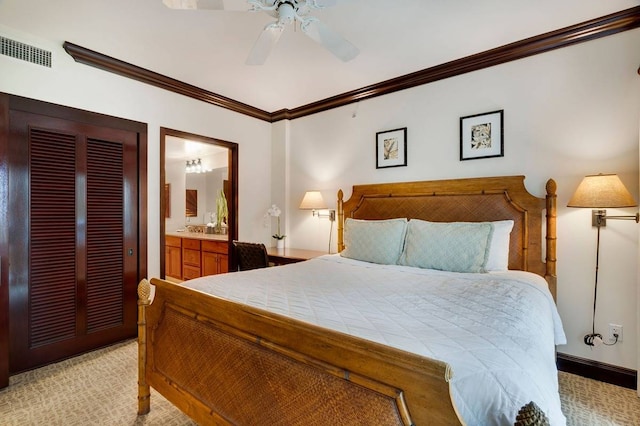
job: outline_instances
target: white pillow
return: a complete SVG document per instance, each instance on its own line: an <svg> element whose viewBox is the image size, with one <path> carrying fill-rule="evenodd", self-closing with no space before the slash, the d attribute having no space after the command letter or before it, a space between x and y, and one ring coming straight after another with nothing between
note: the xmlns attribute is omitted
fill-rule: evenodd
<svg viewBox="0 0 640 426"><path fill-rule="evenodd" d="M340 254L341 256L363 261L381 264L397 264L399 258L402 253L404 245L405 235L407 227L407 219L403 218L384 220L360 220L348 218L345 220L344 239L345 248Z"/></svg>
<svg viewBox="0 0 640 426"><path fill-rule="evenodd" d="M455 272L466 272L471 273L486 272L486 266L493 227L490 223L454 222L434 222L412 219L408 225L404 251L400 260L401 265Z"/></svg>
<svg viewBox="0 0 640 426"><path fill-rule="evenodd" d="M485 268L488 271L504 271L508 270L510 239L510 234L513 228L514 222L513 220L504 220L500 221L487 222L493 226L493 232L490 244L489 255Z"/></svg>

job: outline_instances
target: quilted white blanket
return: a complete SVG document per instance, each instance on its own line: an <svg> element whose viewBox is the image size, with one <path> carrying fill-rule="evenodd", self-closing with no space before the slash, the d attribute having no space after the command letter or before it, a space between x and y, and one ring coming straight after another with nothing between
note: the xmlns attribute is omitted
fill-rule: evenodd
<svg viewBox="0 0 640 426"><path fill-rule="evenodd" d="M555 345L567 343L562 325L545 280L537 275L518 271L484 274L464 274L360 262L333 255L286 266L199 278L185 283L189 287L222 297L425 356L445 361L452 366L454 376L451 383L454 402L467 425L512 425L520 407L533 400L545 411L553 426L567 423L561 411L555 357Z"/></svg>

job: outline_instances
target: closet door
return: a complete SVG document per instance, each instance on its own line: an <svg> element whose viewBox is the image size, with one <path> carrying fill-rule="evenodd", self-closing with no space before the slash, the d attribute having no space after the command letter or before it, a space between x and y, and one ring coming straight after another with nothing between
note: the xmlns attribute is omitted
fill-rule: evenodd
<svg viewBox="0 0 640 426"><path fill-rule="evenodd" d="M10 235L9 262L10 346L9 361L11 374L67 357L135 335L136 325L136 287L138 276L138 168L138 135L134 132L97 126L20 111L10 111L9 173L9 223Z"/></svg>

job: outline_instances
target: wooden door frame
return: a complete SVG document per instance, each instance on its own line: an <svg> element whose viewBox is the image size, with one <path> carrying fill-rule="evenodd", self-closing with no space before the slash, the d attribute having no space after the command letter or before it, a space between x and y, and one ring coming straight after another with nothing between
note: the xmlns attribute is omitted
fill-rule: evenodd
<svg viewBox="0 0 640 426"><path fill-rule="evenodd" d="M147 242L147 138L147 124L135 121L69 107L0 92L0 212L5 218L8 213L8 169L7 152L9 141L9 125L10 111L17 110L100 126L132 131L138 133L138 221L137 250L138 274L137 281L147 277L147 261L148 257ZM9 236L6 221L0 221L0 228L0 384L0 388L6 387L9 382L9 275L8 255L9 249Z"/></svg>
<svg viewBox="0 0 640 426"><path fill-rule="evenodd" d="M0 388L8 387L9 381L9 297L8 274L8 252L9 244L8 225L7 220L1 220L0 223ZM0 93L0 217L7 218L8 208L8 163L7 159L9 126L9 96Z"/></svg>
<svg viewBox="0 0 640 426"><path fill-rule="evenodd" d="M228 242L229 270L232 270L236 262L233 251L232 241L238 239L238 182L239 148L237 143L163 127L160 127L160 183L159 187L160 201L160 207L159 211L160 221L160 245L159 249L160 267L160 275L163 280L166 276L165 249L166 238L165 211L168 200L166 200L164 188L166 183L165 158L166 138L169 136L204 143L216 145L228 149L228 177L231 187L230 202L228 206L229 213L228 220Z"/></svg>

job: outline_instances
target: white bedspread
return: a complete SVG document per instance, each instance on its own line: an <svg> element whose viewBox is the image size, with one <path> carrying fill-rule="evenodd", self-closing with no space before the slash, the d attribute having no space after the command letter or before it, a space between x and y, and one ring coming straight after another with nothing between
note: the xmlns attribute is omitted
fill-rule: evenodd
<svg viewBox="0 0 640 426"><path fill-rule="evenodd" d="M454 376L451 382L453 399L467 425L513 425L518 408L532 400L544 410L554 426L567 423L561 411L555 362L555 345L567 343L560 319L544 279L536 275L518 271L484 274L460 274L398 266L379 265L351 260L334 255L286 266L199 278L185 283L189 287L325 327L429 357L445 361L452 366Z"/></svg>

